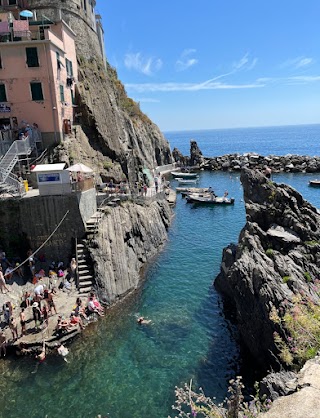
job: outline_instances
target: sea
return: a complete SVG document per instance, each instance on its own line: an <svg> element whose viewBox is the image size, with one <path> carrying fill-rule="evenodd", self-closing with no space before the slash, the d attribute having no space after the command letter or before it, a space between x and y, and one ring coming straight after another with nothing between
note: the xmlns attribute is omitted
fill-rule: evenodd
<svg viewBox="0 0 320 418"><path fill-rule="evenodd" d="M219 196L227 189L236 202L233 206L201 207L186 203L185 199L178 195L172 224L169 230L168 240L160 254L149 263L142 286L122 303L109 311L106 316L86 329L81 337L71 345L67 363L57 356L50 356L35 372L35 360L31 358L15 359L11 358L0 362L0 418L96 418L100 413L102 417L119 418L163 418L178 416L171 407L175 400L175 387L181 387L186 383L195 389L202 387L206 395L216 397L218 403L227 395L228 381L238 373L241 362L236 329L224 315L221 297L213 287L213 281L219 272L223 248L231 242L237 242L239 234L245 223L245 213L242 189L238 173L218 172L201 172L199 187L212 187ZM164 132L172 147L176 147L185 155L189 154L190 140L196 140L205 157L236 153L255 152L261 155L319 155L320 125L175 132ZM320 207L319 199L320 189L308 187L308 181L316 178L317 174L289 174L283 173L272 176L274 181L291 185L316 207ZM136 320L141 314L152 321L149 325L138 325ZM178 186L172 180L172 187Z"/></svg>

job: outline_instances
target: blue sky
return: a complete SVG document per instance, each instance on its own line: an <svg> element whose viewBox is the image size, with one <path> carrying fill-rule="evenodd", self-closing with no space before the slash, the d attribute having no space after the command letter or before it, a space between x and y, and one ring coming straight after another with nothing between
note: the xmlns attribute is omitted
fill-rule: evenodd
<svg viewBox="0 0 320 418"><path fill-rule="evenodd" d="M129 96L140 103L141 108L163 131L320 123L320 0L282 0L135 0L97 0L96 11L101 14L105 32L106 53L109 63L116 68Z"/></svg>

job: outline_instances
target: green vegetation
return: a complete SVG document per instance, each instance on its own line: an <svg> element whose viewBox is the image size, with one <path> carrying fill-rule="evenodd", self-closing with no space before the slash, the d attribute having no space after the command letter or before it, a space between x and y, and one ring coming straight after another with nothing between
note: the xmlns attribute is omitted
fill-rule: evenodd
<svg viewBox="0 0 320 418"><path fill-rule="evenodd" d="M309 283L312 282L312 278L310 273L308 272L304 272L304 276L305 280Z"/></svg>
<svg viewBox="0 0 320 418"><path fill-rule="evenodd" d="M171 407L180 413L177 416L187 418L187 417L208 418L255 418L261 413L265 412L271 407L271 400L266 398L266 396L260 397L258 383L255 384L256 393L250 402L243 402L242 388L244 388L241 377L239 376L234 379L229 381L230 385L228 389L229 394L229 398L225 400L222 404L216 404L213 399L206 396L201 388L199 389L199 393L192 390L192 380L189 385L185 384L183 388L175 388L176 399L175 404Z"/></svg>
<svg viewBox="0 0 320 418"><path fill-rule="evenodd" d="M274 252L272 248L269 248L266 250L266 254L269 258L273 258L274 254Z"/></svg>
<svg viewBox="0 0 320 418"><path fill-rule="evenodd" d="M289 366L296 366L300 367L308 360L314 357L320 348L320 306L309 299L302 299L301 295L295 295L292 306L288 309L281 318L272 311L269 318L281 328L281 333L274 332L274 342L279 351L279 357L283 363ZM318 280L311 284L315 292L320 296L320 281Z"/></svg>
<svg viewBox="0 0 320 418"><path fill-rule="evenodd" d="M284 276L282 279L283 283L287 283L291 278L290 276Z"/></svg>
<svg viewBox="0 0 320 418"><path fill-rule="evenodd" d="M139 103L136 102L132 99L128 97L124 87L120 80L118 78L116 69L112 67L108 64L107 68L107 72L109 79L113 86L116 94L117 101L120 107L128 114L130 118L135 119L139 119L145 123L150 124L152 123L148 116L141 111Z"/></svg>
<svg viewBox="0 0 320 418"><path fill-rule="evenodd" d="M107 170L112 168L113 167L113 163L110 161L104 161L103 164L103 168Z"/></svg>
<svg viewBox="0 0 320 418"><path fill-rule="evenodd" d="M313 246L311 247L315 246L320 245L320 242L315 240L310 240L312 241L305 241L304 244L309 246Z"/></svg>
<svg viewBox="0 0 320 418"><path fill-rule="evenodd" d="M268 196L268 200L271 202L275 200L276 194L276 190L272 190L274 191L271 191L270 195Z"/></svg>

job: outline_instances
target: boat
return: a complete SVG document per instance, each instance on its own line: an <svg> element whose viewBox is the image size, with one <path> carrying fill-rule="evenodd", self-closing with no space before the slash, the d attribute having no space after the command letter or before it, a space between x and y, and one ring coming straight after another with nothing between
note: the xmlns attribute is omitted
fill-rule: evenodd
<svg viewBox="0 0 320 418"><path fill-rule="evenodd" d="M207 194L202 196L197 194L190 194L186 196L187 203L192 203L202 204L213 205L230 205L234 204L235 199L233 198L222 197L218 197L213 194Z"/></svg>
<svg viewBox="0 0 320 418"><path fill-rule="evenodd" d="M199 176L198 173L186 172L176 172L172 171L171 174L174 178L192 179L197 178Z"/></svg>
<svg viewBox="0 0 320 418"><path fill-rule="evenodd" d="M309 186L316 187L320 187L320 180L310 180L309 182Z"/></svg>
<svg viewBox="0 0 320 418"><path fill-rule="evenodd" d="M205 188L189 187L176 187L176 191L181 193L182 195L186 194L195 193L205 193L210 191L209 188Z"/></svg>
<svg viewBox="0 0 320 418"><path fill-rule="evenodd" d="M174 179L180 183L178 184L182 184L195 183L198 181L198 178L192 179L194 178L186 178L188 179L180 178L176 178Z"/></svg>

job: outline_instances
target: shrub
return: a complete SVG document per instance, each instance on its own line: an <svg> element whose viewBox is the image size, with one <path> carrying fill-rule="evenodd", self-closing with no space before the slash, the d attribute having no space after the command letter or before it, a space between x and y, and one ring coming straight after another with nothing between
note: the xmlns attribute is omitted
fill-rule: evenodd
<svg viewBox="0 0 320 418"><path fill-rule="evenodd" d="M272 248L268 248L266 251L266 255L270 258L273 258L274 253Z"/></svg>
<svg viewBox="0 0 320 418"><path fill-rule="evenodd" d="M310 273L308 272L304 272L304 276L305 280L309 283L312 282L312 278Z"/></svg>
<svg viewBox="0 0 320 418"><path fill-rule="evenodd" d="M287 283L291 278L290 276L284 276L282 279L283 283Z"/></svg>

